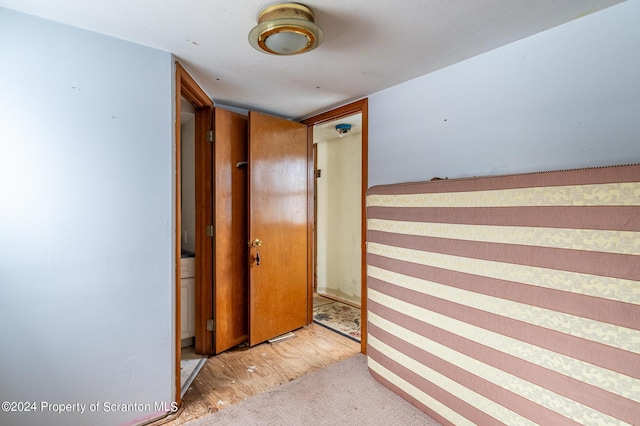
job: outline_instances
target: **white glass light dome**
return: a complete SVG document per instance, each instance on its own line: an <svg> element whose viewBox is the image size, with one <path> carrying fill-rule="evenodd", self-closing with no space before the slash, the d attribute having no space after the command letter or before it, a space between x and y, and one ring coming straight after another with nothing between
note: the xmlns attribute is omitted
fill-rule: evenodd
<svg viewBox="0 0 640 426"><path fill-rule="evenodd" d="M314 15L309 7L296 3L281 3L264 8L258 15L258 25L252 29L249 35L249 42L257 50L276 55L293 55L313 50L323 41L323 30L314 23Z"/></svg>

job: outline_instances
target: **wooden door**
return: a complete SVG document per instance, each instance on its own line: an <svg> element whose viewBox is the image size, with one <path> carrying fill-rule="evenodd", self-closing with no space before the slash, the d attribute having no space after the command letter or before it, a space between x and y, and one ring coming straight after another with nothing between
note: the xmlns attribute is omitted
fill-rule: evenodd
<svg viewBox="0 0 640 426"><path fill-rule="evenodd" d="M214 147L213 151L214 197L214 236L213 240L214 262L213 302L214 334L214 352L219 353L246 341L248 333L247 318L247 217L247 117L222 109L214 108Z"/></svg>
<svg viewBox="0 0 640 426"><path fill-rule="evenodd" d="M249 112L249 219L248 249L249 277L249 344L254 345L301 327L307 324L308 276L308 180L307 125L253 112Z"/></svg>

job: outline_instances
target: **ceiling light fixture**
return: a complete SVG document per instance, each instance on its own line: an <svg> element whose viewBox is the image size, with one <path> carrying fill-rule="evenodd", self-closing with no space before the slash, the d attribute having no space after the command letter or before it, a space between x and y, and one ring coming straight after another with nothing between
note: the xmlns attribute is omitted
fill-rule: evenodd
<svg viewBox="0 0 640 426"><path fill-rule="evenodd" d="M346 134L350 132L352 126L350 125L352 124L339 124L335 126L336 132L337 132L339 137L344 137Z"/></svg>
<svg viewBox="0 0 640 426"><path fill-rule="evenodd" d="M320 45L323 39L323 30L314 23L314 12L308 7L298 3L280 3L265 7L259 13L257 19L258 25L249 32L249 42L256 50L276 55L293 55L310 51Z"/></svg>

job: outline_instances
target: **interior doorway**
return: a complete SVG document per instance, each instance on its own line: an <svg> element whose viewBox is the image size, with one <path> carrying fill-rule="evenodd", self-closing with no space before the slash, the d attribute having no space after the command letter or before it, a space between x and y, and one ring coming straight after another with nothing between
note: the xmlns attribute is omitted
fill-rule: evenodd
<svg viewBox="0 0 640 426"><path fill-rule="evenodd" d="M197 256L196 235L196 176L195 169L196 147L195 141L196 117L196 108L182 95L179 118L181 127L180 148L180 215L181 229L180 248L181 256L179 268L180 274L180 321L181 325L180 336L181 345L180 354L180 392L181 398L193 381L206 360L206 356L196 354L195 348L196 298L196 260Z"/></svg>
<svg viewBox="0 0 640 426"><path fill-rule="evenodd" d="M361 302L361 273L360 264L362 233L362 216L360 199L362 183L362 144L361 139L362 129L361 118L363 114L359 113L314 126L313 138L315 157L315 236L316 242L315 263L315 292L326 297L359 307Z"/></svg>
<svg viewBox="0 0 640 426"><path fill-rule="evenodd" d="M356 259L350 262L359 266L360 304L361 344L361 352L366 354L366 302L367 298L366 289L366 248L365 244L366 230L366 221L365 198L367 189L368 177L367 171L368 165L368 99L363 99L304 120L303 123L307 124L310 144L314 141L316 132L320 132L324 125L326 129L336 132L335 126L344 120L346 124L354 117L359 116L361 129L360 134L360 166L356 165L360 176L360 191L354 196L360 208L354 207L360 215L359 228L359 254ZM312 259L313 263L312 286L310 294L318 285L315 274L317 263L317 254L322 249L319 245L317 229L314 224L313 249ZM313 317L313 304L309 302L309 317ZM313 222L316 224L317 213L314 208ZM315 175L312 174L313 183L315 187ZM317 164L316 159L314 155L314 164ZM319 175L322 177L322 170ZM355 167L352 163L350 167Z"/></svg>
<svg viewBox="0 0 640 426"><path fill-rule="evenodd" d="M195 165L195 235L191 238L189 229L191 214L187 205L188 167L181 161L186 152L187 141L182 132L182 120L176 120L176 233L175 237L176 257L176 332L176 401L180 402L180 362L182 351L181 331L189 320L186 315L191 308L195 312L194 343L196 354L210 355L219 353L247 340L247 321L254 317L254 323L264 325L275 324L275 331L289 327L288 320L293 322L292 329L307 324L307 255L298 259L303 277L292 278L292 262L288 262L286 270L278 271L278 278L257 284L250 296L263 301L285 288L281 285L273 291L267 290L267 284L293 282L296 291L293 303L301 309L293 317L291 307L281 298L277 300L282 309L279 316L274 308L262 313L257 309L248 310L247 289L247 218L268 219L274 215L284 224L283 217L293 214L288 210L275 214L276 206L290 204L291 198L281 194L297 194L301 203L290 227L303 237L300 246L292 244L292 239L276 244L285 234L286 227L280 226L277 233L268 238L262 226L259 237L268 239L260 250L263 260L260 273L273 272L269 266L279 265L276 259L289 258L309 250L306 202L311 198L307 187L310 156L307 147L307 125L250 112L258 121L267 123L266 128L255 132L252 138L247 138L247 117L237 113L213 107L213 103L183 68L176 63L176 115L192 106L195 111L193 161ZM278 178L285 177L283 184L272 188L278 196L248 197L248 171L257 176L255 188L263 188L269 169ZM190 270L182 267L184 253L195 265L195 307L186 303L192 293L183 293L181 287ZM294 132L299 158L291 162L293 150L278 151ZM274 150L246 152L250 141L266 139L255 146L259 148L268 143L276 143ZM292 189L291 167L301 166L296 186ZM253 216L247 215L260 199L265 200ZM264 165L282 164L289 171L283 175L279 167L264 167ZM195 239L195 253L187 248L191 239ZM273 131L283 126L277 138L273 139ZM264 309L263 303L255 303L256 307ZM260 280L251 276L251 282ZM261 339L257 332L253 338ZM247 200L254 200L250 207Z"/></svg>
<svg viewBox="0 0 640 426"><path fill-rule="evenodd" d="M202 207L211 204L211 197L206 189L212 185L206 183L211 180L211 148L205 141L207 129L211 129L211 111L214 104L180 64L176 62L176 93L175 104L176 110L175 133L175 231L174 241L175 253L175 312L174 316L175 330L175 356L173 366L175 373L175 402L180 404L183 380L181 375L183 342L188 346L193 345L194 350L185 352L209 353L204 351L199 351L199 347L211 345L210 333L206 333L198 317L204 316L210 318L210 313L204 312L202 304L197 301L202 298L201 290L208 287L202 283L211 283L212 251L210 239L205 234L195 231L203 227L201 221L210 222L211 213Z"/></svg>
<svg viewBox="0 0 640 426"><path fill-rule="evenodd" d="M313 134L315 183L314 212L314 245L315 249L314 270L313 321L342 335L357 342L361 342L361 269L360 265L362 232L361 192L362 182L361 164L362 160L362 114L359 113L314 126Z"/></svg>

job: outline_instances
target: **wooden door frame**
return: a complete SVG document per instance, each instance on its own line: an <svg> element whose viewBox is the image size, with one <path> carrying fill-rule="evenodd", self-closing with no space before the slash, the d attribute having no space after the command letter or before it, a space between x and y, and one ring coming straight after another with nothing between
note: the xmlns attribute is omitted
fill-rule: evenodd
<svg viewBox="0 0 640 426"><path fill-rule="evenodd" d="M313 140L313 126L326 123L357 114L362 114L362 127L361 142L362 146L361 183L361 303L361 353L366 354L367 340L367 301L366 268L366 195L368 184L368 98L360 100L300 121L308 126L309 162L309 180L308 184L309 192L309 240L315 244L309 244L308 257L309 279L308 288L309 294L308 301L308 318L311 323L313 312L313 290L315 283L314 273L315 269L314 263L316 247L313 225L315 221L314 201L315 195L315 176Z"/></svg>
<svg viewBox="0 0 640 426"><path fill-rule="evenodd" d="M174 318L175 328L175 402L181 404L181 381L180 377L181 343L181 212L181 130L180 116L181 101L183 97L196 107L196 125L195 130L196 148L196 162L202 162L195 168L200 171L196 174L196 239L196 330L196 346L206 353L210 353L213 346L212 333L206 331L206 319L212 318L209 312L213 310L212 283L212 262L205 260L213 258L213 246L204 229L198 229L198 225L204 221L210 223L213 211L211 182L212 170L211 154L212 146L206 142L206 133L210 130L213 102L183 67L176 60L175 137L175 222L175 306ZM203 323L201 316L206 318Z"/></svg>

